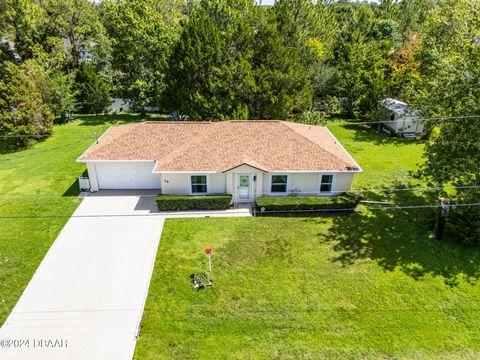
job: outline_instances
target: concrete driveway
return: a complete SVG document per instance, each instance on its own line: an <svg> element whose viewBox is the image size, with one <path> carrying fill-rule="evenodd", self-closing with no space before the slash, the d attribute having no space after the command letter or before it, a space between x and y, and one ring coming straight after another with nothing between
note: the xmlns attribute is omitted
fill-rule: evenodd
<svg viewBox="0 0 480 360"><path fill-rule="evenodd" d="M150 196L138 196L138 192L112 192L103 192L85 198L59 235L44 259L15 307L0 331L0 359L103 359L132 359L135 347L137 331L141 318L165 216L155 213L154 198Z"/></svg>

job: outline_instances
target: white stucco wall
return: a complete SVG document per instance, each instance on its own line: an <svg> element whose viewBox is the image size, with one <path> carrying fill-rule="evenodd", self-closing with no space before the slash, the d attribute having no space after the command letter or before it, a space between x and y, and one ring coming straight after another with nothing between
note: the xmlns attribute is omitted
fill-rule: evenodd
<svg viewBox="0 0 480 360"><path fill-rule="evenodd" d="M189 174L183 174L179 173L175 174L164 174L160 174L161 184L161 190L162 194L168 195L172 195L189 194L190 192L190 183Z"/></svg>
<svg viewBox="0 0 480 360"><path fill-rule="evenodd" d="M221 173L216 173L214 174L209 174L208 176L209 188L209 192L212 193L221 194L226 193L226 178L225 174Z"/></svg>
<svg viewBox="0 0 480 360"><path fill-rule="evenodd" d="M290 179L286 182L289 184L289 190L298 190L302 193L314 193L318 192L319 184L319 177L318 173L288 173Z"/></svg>
<svg viewBox="0 0 480 360"><path fill-rule="evenodd" d="M207 189L209 194L221 194L226 193L226 178L225 174L221 173L198 174L178 173L161 173L161 184L162 194L169 195L186 195L191 194L191 175L207 175Z"/></svg>
<svg viewBox="0 0 480 360"><path fill-rule="evenodd" d="M87 170L90 183L90 187L92 191L97 191L99 190L98 183L96 175L95 167L93 163L87 163Z"/></svg>
<svg viewBox="0 0 480 360"><path fill-rule="evenodd" d="M247 174L251 176L251 202L258 196L266 196L273 195L277 196L290 195L294 190L297 194L314 195L328 195L335 193L347 191L351 189L354 173L274 173L287 176L287 193L271 193L271 173L265 173L257 169L244 165L224 173L193 174L187 173L168 173L156 174L152 173L153 163L147 162L140 163L134 162L110 162L106 163L87 163L88 171L92 190L111 189L161 189L162 194L171 195L191 195L191 189L190 176L195 175L207 175L208 194L220 194L225 193L234 195L233 201L237 201L236 195L238 175ZM333 184L333 189L331 193L320 193L320 180L322 174L330 174L334 175Z"/></svg>
<svg viewBox="0 0 480 360"><path fill-rule="evenodd" d="M355 173L336 173L334 177L334 191L337 192L344 192L350 190L352 185L354 174Z"/></svg>
<svg viewBox="0 0 480 360"><path fill-rule="evenodd" d="M343 192L351 189L354 173L293 173L286 172L282 173L271 173L265 174L264 179L263 191L264 196L280 196L288 195L294 192L300 195L315 195L320 194L329 195L332 193ZM287 193L271 193L271 181L272 175L287 175ZM331 193L320 192L321 175L329 175L333 175L333 187Z"/></svg>

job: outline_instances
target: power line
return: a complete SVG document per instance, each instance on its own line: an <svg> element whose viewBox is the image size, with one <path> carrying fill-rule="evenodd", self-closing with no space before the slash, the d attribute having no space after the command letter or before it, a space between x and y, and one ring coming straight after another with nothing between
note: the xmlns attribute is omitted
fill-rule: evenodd
<svg viewBox="0 0 480 360"><path fill-rule="evenodd" d="M460 116L438 117L421 118L403 119L392 120L372 121L357 122L353 121L345 121L334 123L329 123L327 120L326 126L333 126L356 125L363 125L376 124L385 123L400 122L398 121L405 122L415 122L427 120L449 120L472 119L480 119L480 115L472 115L468 116Z"/></svg>
<svg viewBox="0 0 480 360"><path fill-rule="evenodd" d="M373 211L381 210L379 211L390 210L399 210L414 209L437 208L441 208L441 205L410 205L406 206L375 207L357 208L325 209L305 210L280 210L264 211L259 213L289 213L293 212L298 213L322 212L351 212L368 211L375 210ZM471 203L459 204L447 205L448 208L463 207L471 207L480 206L480 202L478 203Z"/></svg>
<svg viewBox="0 0 480 360"><path fill-rule="evenodd" d="M368 192L372 191L373 192L377 191L380 192L390 192L413 191L435 191L446 190L446 188L447 187L427 187L425 188L373 188L357 189L353 189L345 192L345 193ZM467 186L448 186L447 188L452 189L464 190L465 189L480 189L480 185L471 185Z"/></svg>
<svg viewBox="0 0 480 360"><path fill-rule="evenodd" d="M52 134L41 134L43 135L37 134L33 134L31 135L4 135L0 136L0 138L33 138L50 137L54 135Z"/></svg>
<svg viewBox="0 0 480 360"><path fill-rule="evenodd" d="M397 121L408 122L414 122L426 120L438 120L442 121L449 120L472 119L480 119L480 115L470 115L466 116L455 116L433 117L416 118L408 119L387 120L377 121L366 121L362 122L348 121L342 121L335 123L331 123L327 122L326 126L333 126L356 125L363 125L384 123L399 122ZM54 134L34 134L30 135L0 135L0 138L41 138L43 137L47 138L53 136ZM168 120L157 120L160 121L170 121Z"/></svg>
<svg viewBox="0 0 480 360"><path fill-rule="evenodd" d="M215 215L215 212L210 212L196 211L179 213L175 211L170 212L147 213L141 214L100 214L78 215L24 215L0 216L0 219L49 219L72 218L107 218L142 217L162 217L170 215L174 215L180 217L188 217L189 214L194 215L204 215L208 217ZM408 205L406 206L376 207L356 208L339 208L304 210L275 210L259 212L260 214L265 213L301 213L324 212L348 212L371 211L400 210L434 208L441 208L441 205ZM471 207L480 206L480 202L476 203L466 203L447 205L448 208L463 207ZM220 213L224 211L216 211Z"/></svg>

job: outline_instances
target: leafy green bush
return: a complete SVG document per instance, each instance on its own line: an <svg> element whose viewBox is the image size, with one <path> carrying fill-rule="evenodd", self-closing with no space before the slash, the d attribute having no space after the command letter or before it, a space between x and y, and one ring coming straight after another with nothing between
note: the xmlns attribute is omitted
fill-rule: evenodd
<svg viewBox="0 0 480 360"><path fill-rule="evenodd" d="M359 195L350 193L348 194L344 194L333 196L287 196L265 197L258 197L256 200L256 207L259 212L263 207L265 212L272 211L279 211L284 212L299 210L322 210L355 209L361 199Z"/></svg>
<svg viewBox="0 0 480 360"><path fill-rule="evenodd" d="M156 198L157 206L160 211L194 210L220 210L229 208L232 197L231 195L202 195L180 196L158 195Z"/></svg>
<svg viewBox="0 0 480 360"><path fill-rule="evenodd" d="M326 125L326 124L328 117L324 112L316 111L306 111L298 115L293 118L293 121L306 124L313 125L319 125L323 126Z"/></svg>

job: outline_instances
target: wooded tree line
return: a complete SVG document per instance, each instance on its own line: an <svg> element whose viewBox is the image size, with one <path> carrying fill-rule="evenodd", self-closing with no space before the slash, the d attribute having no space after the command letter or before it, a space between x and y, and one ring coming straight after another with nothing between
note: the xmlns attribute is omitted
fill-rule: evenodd
<svg viewBox="0 0 480 360"><path fill-rule="evenodd" d="M64 120L74 111L97 113L104 111L112 96L130 99L137 109L152 105L164 112L186 115L191 119L281 118L311 110L374 117L379 100L386 96L400 98L422 109L424 115L443 115L473 113L478 109L478 16L476 2L471 0L417 0L405 1L385 0L378 3L362 3L298 0L278 0L273 7L256 6L253 0L108 0L95 3L85 0L4 0L0 30L3 41L1 50L2 100L8 98L9 89L33 86L36 91L29 91L30 96L38 96L45 108L42 117Z"/></svg>

